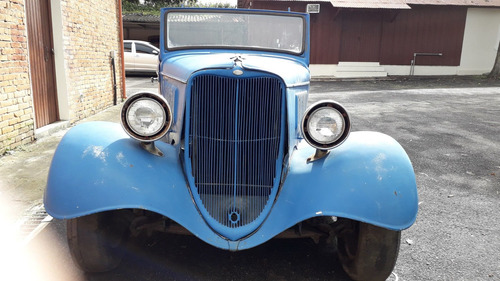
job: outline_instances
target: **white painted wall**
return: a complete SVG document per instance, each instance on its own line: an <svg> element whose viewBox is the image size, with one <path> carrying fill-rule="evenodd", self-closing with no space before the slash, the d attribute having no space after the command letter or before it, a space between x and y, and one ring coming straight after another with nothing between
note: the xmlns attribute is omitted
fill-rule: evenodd
<svg viewBox="0 0 500 281"><path fill-rule="evenodd" d="M311 77L316 77L314 78L321 77L329 77L333 76L336 72L337 66L336 64L311 64L309 68L310 68L310 71Z"/></svg>
<svg viewBox="0 0 500 281"><path fill-rule="evenodd" d="M434 76L453 75L457 75L457 71L458 67L454 66L435 66L415 65L413 72L415 76ZM382 65L388 73L388 75L399 76L406 76L410 75L411 66L391 65Z"/></svg>
<svg viewBox="0 0 500 281"><path fill-rule="evenodd" d="M68 90L64 57L64 41L62 33L63 33L62 9L61 5L61 1L50 1L51 8L51 12L53 35L53 42L54 50L57 94L59 111L59 116L61 120L69 120L70 118L68 95L69 91Z"/></svg>
<svg viewBox="0 0 500 281"><path fill-rule="evenodd" d="M461 64L457 72L458 75L465 75L489 73L493 66L497 52L498 45L500 38L500 8L469 8L467 14L461 60Z"/></svg>

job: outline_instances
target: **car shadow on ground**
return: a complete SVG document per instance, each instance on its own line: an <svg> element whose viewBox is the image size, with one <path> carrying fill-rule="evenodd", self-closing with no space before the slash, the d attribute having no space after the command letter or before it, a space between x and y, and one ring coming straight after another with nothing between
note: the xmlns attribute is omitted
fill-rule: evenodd
<svg viewBox="0 0 500 281"><path fill-rule="evenodd" d="M87 275L89 280L95 281L110 280L250 280L350 280L343 271L333 249L316 245L309 239L275 239L255 248L239 252L231 252L215 248L192 236L187 236L167 234L157 234L146 240L130 242L126 248L126 253L121 265L116 270L106 273Z"/></svg>

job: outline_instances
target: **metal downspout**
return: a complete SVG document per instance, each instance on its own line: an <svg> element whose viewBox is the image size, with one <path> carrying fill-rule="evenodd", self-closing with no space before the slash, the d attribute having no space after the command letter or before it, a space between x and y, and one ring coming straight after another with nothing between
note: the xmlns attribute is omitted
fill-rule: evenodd
<svg viewBox="0 0 500 281"><path fill-rule="evenodd" d="M414 71L416 64L416 60L417 56L441 56L444 54L442 53L414 53L413 56L413 60L411 62L410 72L410 76L412 76L414 75Z"/></svg>
<svg viewBox="0 0 500 281"><path fill-rule="evenodd" d="M122 2L121 0L117 0L118 4L119 26L119 35L120 45L121 65L121 74L122 94L122 101L127 98L126 97L125 74L124 57L124 50L123 39L124 41L123 34L123 25L122 6Z"/></svg>

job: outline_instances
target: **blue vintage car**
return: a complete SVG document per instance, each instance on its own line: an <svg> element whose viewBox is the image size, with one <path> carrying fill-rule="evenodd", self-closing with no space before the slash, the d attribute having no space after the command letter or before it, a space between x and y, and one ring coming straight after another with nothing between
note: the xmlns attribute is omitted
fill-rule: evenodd
<svg viewBox="0 0 500 281"><path fill-rule="evenodd" d="M74 261L85 271L96 272L114 269L121 260L119 248L125 239L143 232L159 231L190 234L218 248L234 251L255 247L275 237L309 237L316 241L331 241L336 244L340 261L348 275L354 280L385 280L391 273L398 255L401 231L411 226L416 218L418 201L414 171L405 150L392 138L379 132L351 132L351 122L346 108L330 99L306 107L310 83L309 60L309 15L299 13L253 10L171 8L162 10L159 73L159 94L145 92L128 97L121 112L122 125L104 122L85 123L74 127L63 138L53 158L44 199L46 209L54 218L67 219L68 241Z"/></svg>

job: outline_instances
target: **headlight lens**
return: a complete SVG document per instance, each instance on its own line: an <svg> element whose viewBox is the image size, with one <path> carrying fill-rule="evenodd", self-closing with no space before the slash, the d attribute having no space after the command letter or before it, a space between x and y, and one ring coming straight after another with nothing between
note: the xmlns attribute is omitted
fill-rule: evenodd
<svg viewBox="0 0 500 281"><path fill-rule="evenodd" d="M164 98L153 93L140 93L128 98L122 109L121 120L122 118L122 124L126 132L133 138L143 141L154 141L164 136L170 127L171 119L171 112L169 107Z"/></svg>
<svg viewBox="0 0 500 281"><path fill-rule="evenodd" d="M336 141L341 135L345 127L345 123L340 112L333 108L325 107L326 108L321 108L312 113L311 114L308 124L308 131L312 139L322 144L327 144Z"/></svg>
<svg viewBox="0 0 500 281"><path fill-rule="evenodd" d="M321 101L311 106L306 112L302 123L302 127L305 140L314 147L318 149L331 149L339 145L347 138L350 128L350 121L346 109L339 104L333 101Z"/></svg>

